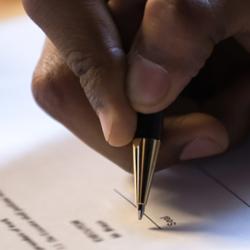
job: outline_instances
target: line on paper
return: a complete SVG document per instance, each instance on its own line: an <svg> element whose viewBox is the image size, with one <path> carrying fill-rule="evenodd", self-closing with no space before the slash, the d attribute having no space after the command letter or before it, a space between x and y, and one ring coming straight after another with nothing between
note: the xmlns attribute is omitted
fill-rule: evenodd
<svg viewBox="0 0 250 250"><path fill-rule="evenodd" d="M250 204L248 203L242 198L226 185L220 180L211 174L205 169L202 167L198 167L199 170L205 175L210 178L219 185L221 186L232 195L237 199L247 206L248 207L250 208Z"/></svg>
<svg viewBox="0 0 250 250"><path fill-rule="evenodd" d="M136 205L129 199L119 191L116 189L114 189L114 192L117 194L129 203L134 207L136 208ZM144 216L159 229L163 230L162 229L152 218L151 218L145 213Z"/></svg>

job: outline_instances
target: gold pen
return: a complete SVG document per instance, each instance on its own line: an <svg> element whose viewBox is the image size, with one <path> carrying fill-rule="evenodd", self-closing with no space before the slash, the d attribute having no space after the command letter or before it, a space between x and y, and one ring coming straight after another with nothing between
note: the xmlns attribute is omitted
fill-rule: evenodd
<svg viewBox="0 0 250 250"><path fill-rule="evenodd" d="M135 194L135 198L138 211L138 219L141 220L144 214L150 191L153 177L158 156L160 146L160 142L163 120L164 116L164 112L160 112L153 114L144 114L138 113L137 129L133 143L133 158L134 176Z"/></svg>

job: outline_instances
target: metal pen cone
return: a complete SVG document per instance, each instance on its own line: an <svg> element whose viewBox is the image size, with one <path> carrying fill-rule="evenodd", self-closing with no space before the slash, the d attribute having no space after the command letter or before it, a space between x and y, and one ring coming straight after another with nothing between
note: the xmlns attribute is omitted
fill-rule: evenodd
<svg viewBox="0 0 250 250"><path fill-rule="evenodd" d="M138 207L138 218L140 221L143 217L145 208L143 204L139 204Z"/></svg>

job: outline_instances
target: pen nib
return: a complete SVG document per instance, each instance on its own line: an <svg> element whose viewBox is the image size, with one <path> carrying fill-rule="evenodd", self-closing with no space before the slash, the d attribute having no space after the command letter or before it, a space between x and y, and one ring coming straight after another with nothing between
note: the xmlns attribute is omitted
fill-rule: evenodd
<svg viewBox="0 0 250 250"><path fill-rule="evenodd" d="M138 219L141 220L144 214L145 207L143 207L145 206L141 204L139 205L138 206Z"/></svg>

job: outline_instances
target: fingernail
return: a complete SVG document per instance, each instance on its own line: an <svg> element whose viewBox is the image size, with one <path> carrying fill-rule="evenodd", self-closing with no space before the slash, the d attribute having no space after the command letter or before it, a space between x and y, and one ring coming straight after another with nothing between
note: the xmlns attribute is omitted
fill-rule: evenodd
<svg viewBox="0 0 250 250"><path fill-rule="evenodd" d="M111 146L118 147L124 146L128 144L132 139L134 135L136 126L136 113L134 112L123 114L121 115L111 111L107 112L98 112L98 116L101 124L102 129L105 139Z"/></svg>
<svg viewBox="0 0 250 250"><path fill-rule="evenodd" d="M161 66L145 58L138 54L132 59L130 66L130 70L128 78L128 94L131 102L136 104L148 106L151 105L156 105L167 95L170 85L168 72Z"/></svg>
<svg viewBox="0 0 250 250"><path fill-rule="evenodd" d="M224 152L223 147L216 142L208 138L197 138L185 146L180 156L180 160L188 160L206 157L218 154Z"/></svg>
<svg viewBox="0 0 250 250"><path fill-rule="evenodd" d="M106 141L109 143L112 130L112 123L113 125L112 117L109 115L102 112L98 112L98 116L100 121L103 133Z"/></svg>

